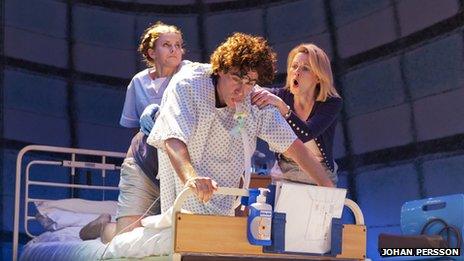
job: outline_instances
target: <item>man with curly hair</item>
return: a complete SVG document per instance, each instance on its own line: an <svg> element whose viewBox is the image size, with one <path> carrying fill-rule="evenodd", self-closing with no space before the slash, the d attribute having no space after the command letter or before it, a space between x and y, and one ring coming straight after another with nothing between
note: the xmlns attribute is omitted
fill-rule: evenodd
<svg viewBox="0 0 464 261"><path fill-rule="evenodd" d="M297 137L276 108L271 105L262 109L251 105L250 94L256 84L268 84L274 79L276 55L263 38L240 33L235 33L216 49L210 59L211 64L193 63L183 67L172 79L164 94L159 115L147 141L151 145L159 148L159 171L162 213L167 211L173 204L176 197L184 187L191 187L196 195L185 202L183 208L196 213L234 215L234 198L230 196L212 195L218 186L227 187L239 187L241 177L248 167L246 163L255 149L258 137L267 142L271 150L282 153L293 159L306 173L316 180L318 185L333 187L333 184L325 173L321 165Z"/></svg>

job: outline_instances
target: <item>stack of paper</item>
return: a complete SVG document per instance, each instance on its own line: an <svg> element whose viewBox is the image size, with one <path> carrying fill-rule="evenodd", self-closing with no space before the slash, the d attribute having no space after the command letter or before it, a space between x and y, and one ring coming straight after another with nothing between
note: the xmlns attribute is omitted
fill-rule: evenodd
<svg viewBox="0 0 464 261"><path fill-rule="evenodd" d="M276 197L275 212L286 213L285 242L285 251L294 252L317 253L322 254L330 251L331 239L331 224L332 218L341 218L346 194L346 189L330 188L294 183L284 183L278 182L276 185Z"/></svg>

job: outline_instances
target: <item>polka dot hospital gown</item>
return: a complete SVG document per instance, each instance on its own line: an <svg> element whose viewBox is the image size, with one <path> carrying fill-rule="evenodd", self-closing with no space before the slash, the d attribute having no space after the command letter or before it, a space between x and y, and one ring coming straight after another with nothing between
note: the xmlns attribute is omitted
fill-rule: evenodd
<svg viewBox="0 0 464 261"><path fill-rule="evenodd" d="M172 166L168 156L164 150L164 140L171 138L176 138L186 143L196 175L209 177L216 181L220 187L238 187L241 175L244 171L244 144L242 135L233 135L231 131L238 123L233 116L236 109L215 107L215 90L210 76L211 68L209 64L194 63L183 67L172 79L164 94L159 116L147 142L159 149L159 171L162 212L168 210L173 204L176 197L183 190L183 185ZM269 106L261 110L256 106L251 105L250 97L247 97L242 106L243 110L247 113L243 130L247 133L248 138L247 145L253 153L255 149L257 136L269 144L270 149L276 152L284 152L297 138L293 131L280 114L276 108ZM200 201L193 195L184 203L183 208L196 213L206 214L233 215L233 204L234 198L231 196L215 195L206 205Z"/></svg>

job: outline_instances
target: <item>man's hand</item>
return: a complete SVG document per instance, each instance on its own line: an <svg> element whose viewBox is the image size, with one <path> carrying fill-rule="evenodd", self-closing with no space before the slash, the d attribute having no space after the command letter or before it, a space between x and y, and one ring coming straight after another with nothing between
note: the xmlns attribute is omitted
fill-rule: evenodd
<svg viewBox="0 0 464 261"><path fill-rule="evenodd" d="M193 189L199 200L203 202L204 203L208 202L211 198L214 192L215 191L216 191L218 187L216 182L210 178L206 177L197 177L199 176L191 178L185 183L185 187L189 187L189 188Z"/></svg>

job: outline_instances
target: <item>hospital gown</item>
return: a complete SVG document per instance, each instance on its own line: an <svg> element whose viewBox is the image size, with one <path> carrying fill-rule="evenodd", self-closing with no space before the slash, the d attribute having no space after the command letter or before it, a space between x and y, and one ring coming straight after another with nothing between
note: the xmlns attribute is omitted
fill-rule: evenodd
<svg viewBox="0 0 464 261"><path fill-rule="evenodd" d="M239 123L234 117L235 109L229 108L215 108L215 89L211 76L211 68L209 64L194 63L183 67L173 78L166 89L161 106L160 114L147 141L151 145L159 148L159 170L161 201L162 212L168 210L173 204L176 197L183 190L183 185L171 164L169 158L164 149L164 140L171 138L177 138L186 144L192 163L197 175L209 177L216 181L220 187L239 187L240 178L245 169L244 158L244 145L249 147L251 152L255 151L257 136L268 143L271 150L281 153L287 150L297 138L293 131L275 107L269 106L261 110L256 106L252 106L249 95L242 104L242 109L246 114L242 130L246 132L246 135L233 134L232 129ZM196 213L209 214L233 215L234 211L233 204L234 198L231 196L215 195L207 204L203 203L193 196L184 203L183 208Z"/></svg>

